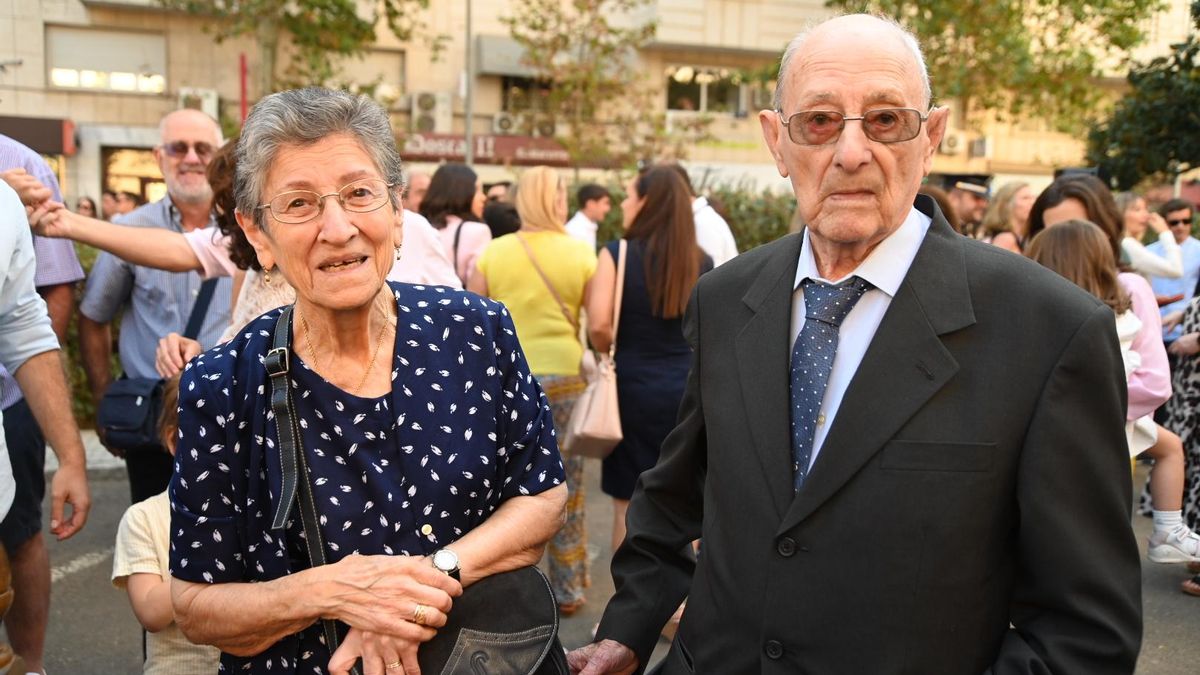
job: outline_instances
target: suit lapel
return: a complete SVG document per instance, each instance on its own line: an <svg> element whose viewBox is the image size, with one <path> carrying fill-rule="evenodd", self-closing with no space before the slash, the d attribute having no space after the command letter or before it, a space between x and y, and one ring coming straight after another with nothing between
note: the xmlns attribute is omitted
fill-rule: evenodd
<svg viewBox="0 0 1200 675"><path fill-rule="evenodd" d="M737 334L735 347L743 402L754 442L755 453L778 515L782 517L792 499L790 418L789 413L789 355L788 342L793 284L802 242L802 236L794 235L780 241L779 250L763 267L742 300L755 313Z"/></svg>
<svg viewBox="0 0 1200 675"><path fill-rule="evenodd" d="M934 220L901 287L893 299L844 396L832 426L803 489L791 503L779 531L793 528L832 496L862 468L904 424L958 371L958 364L943 345L939 336L975 323L959 235L953 232L941 214L919 197L916 207L932 216Z"/></svg>

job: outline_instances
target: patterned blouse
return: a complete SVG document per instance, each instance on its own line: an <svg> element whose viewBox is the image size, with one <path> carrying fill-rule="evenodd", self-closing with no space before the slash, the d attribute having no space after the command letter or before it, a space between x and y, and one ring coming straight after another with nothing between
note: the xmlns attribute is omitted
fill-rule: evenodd
<svg viewBox="0 0 1200 675"><path fill-rule="evenodd" d="M390 394L370 399L346 394L311 370L294 350L291 355L291 387L330 563L351 554L426 555L450 544L487 519L508 497L538 494L563 482L563 472L547 398L531 375L506 308L493 301L450 288L390 283L399 307ZM307 567L299 508L294 507L284 533L271 531L271 519L282 482L274 419L269 406L270 382L262 363L280 310L274 310L247 325L238 337L201 355L185 370L181 384L176 471L169 490L172 504L171 575L195 583L253 582L275 579ZM317 622L300 633L286 637L252 658L222 654L220 673L324 673L330 656Z"/></svg>

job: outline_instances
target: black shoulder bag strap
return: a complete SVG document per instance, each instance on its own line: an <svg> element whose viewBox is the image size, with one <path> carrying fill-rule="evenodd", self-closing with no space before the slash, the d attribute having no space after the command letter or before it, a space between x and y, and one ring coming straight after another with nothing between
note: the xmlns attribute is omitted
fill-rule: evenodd
<svg viewBox="0 0 1200 675"><path fill-rule="evenodd" d="M202 283L185 328L183 337L196 340L199 334L213 296L218 279L207 279Z"/></svg>
<svg viewBox="0 0 1200 675"><path fill-rule="evenodd" d="M293 402L288 381L292 306L286 306L278 319L274 330L272 346L264 360L271 382L270 400L277 427L277 440L283 477L283 485L272 523L272 530L282 531L286 526L293 502L299 501L306 546L310 567L314 568L327 563L324 547L301 440L295 419ZM322 625L327 645L331 654L336 651L340 642L335 621L331 619L322 619ZM361 675L356 665L350 671L352 675Z"/></svg>

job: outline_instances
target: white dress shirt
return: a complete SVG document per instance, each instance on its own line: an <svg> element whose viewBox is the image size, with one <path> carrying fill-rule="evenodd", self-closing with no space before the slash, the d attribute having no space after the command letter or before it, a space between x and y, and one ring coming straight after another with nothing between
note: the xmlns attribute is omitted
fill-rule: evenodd
<svg viewBox="0 0 1200 675"><path fill-rule="evenodd" d="M574 214L574 215L564 226L567 234L587 244L594 250L596 249L596 243L598 224L586 216L581 209Z"/></svg>
<svg viewBox="0 0 1200 675"><path fill-rule="evenodd" d="M712 258L714 267L718 266L738 255L736 242L727 223L708 202L705 197L700 196L695 198L692 205L696 232L697 245Z"/></svg>
<svg viewBox="0 0 1200 675"><path fill-rule="evenodd" d="M878 245L858 268L842 279L832 280L821 278L814 259L808 231L804 230L802 248L793 288L790 338L788 348L790 354L805 321L805 302L801 282L806 279L829 283L843 282L855 275L871 283L873 288L867 291L848 314L839 329L838 348L824 395L813 442L809 468L814 464L837 413L846 390L854 376L894 296L899 289L932 222L930 218L913 208L901 226Z"/></svg>

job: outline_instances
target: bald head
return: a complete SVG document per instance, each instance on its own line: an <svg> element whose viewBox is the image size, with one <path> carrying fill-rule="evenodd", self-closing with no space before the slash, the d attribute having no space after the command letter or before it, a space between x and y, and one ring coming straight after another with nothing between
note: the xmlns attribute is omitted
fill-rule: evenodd
<svg viewBox="0 0 1200 675"><path fill-rule="evenodd" d="M774 110L783 110L785 91L790 80L796 76L794 72L805 62L805 56L813 52L846 51L868 45L896 50L898 66L909 71L920 91L924 109L930 106L932 95L929 77L919 43L913 34L891 19L864 14L850 14L830 19L814 25L801 32L789 42L782 57L773 102Z"/></svg>
<svg viewBox="0 0 1200 675"><path fill-rule="evenodd" d="M218 147L223 144L223 137L219 124L212 117L201 111L188 108L173 111L162 117L159 124L159 130L160 142L166 142L172 129L178 127L186 127L191 129L202 128L207 128L211 130L214 140L214 145Z"/></svg>

